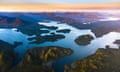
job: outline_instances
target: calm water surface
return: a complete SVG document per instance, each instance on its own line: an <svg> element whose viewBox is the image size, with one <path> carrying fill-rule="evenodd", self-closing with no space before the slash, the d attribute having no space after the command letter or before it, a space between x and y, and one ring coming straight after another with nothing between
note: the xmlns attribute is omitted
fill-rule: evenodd
<svg viewBox="0 0 120 72"><path fill-rule="evenodd" d="M67 34L62 33L60 33L65 35L65 38L63 39L61 39L55 42L47 42L40 44L29 44L29 40L28 42L27 38L32 37L34 37L34 35L32 36L28 36L20 32L18 32L16 28L10 29L0 29L0 40L6 41L7 42L11 44L12 44L16 41L21 42L23 42L23 44L19 46L16 48L15 49L15 53L16 51L19 55L19 59L18 60L22 58L28 49L33 47L40 46L60 46L66 48L70 48L74 51L73 54L72 54L68 56L63 57L56 61L53 65L57 70L59 72L63 72L63 68L65 64L71 64L73 61L84 58L85 57L94 53L97 49L97 48L101 48L106 46L104 45L111 45L109 46L117 48L117 46L113 44L114 41L118 39L120 39L120 33L115 32L111 32L101 37L97 38L95 37L94 33L92 33L90 29L86 30L81 30L73 27L66 24L59 24L56 22L52 21L48 23L43 23L41 22L37 23L43 25L48 26L54 26L58 27L58 31L60 29L69 29L72 31L69 33L65 33ZM84 46L77 45L74 41L78 36L83 35L85 34L89 34L91 35L95 38L92 42L91 40L91 44ZM46 34L42 34L45 35L50 33L44 33Z"/></svg>

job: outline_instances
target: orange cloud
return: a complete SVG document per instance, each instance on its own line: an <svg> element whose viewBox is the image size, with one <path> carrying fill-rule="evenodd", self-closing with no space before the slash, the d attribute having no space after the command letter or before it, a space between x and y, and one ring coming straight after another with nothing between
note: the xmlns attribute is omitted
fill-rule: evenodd
<svg viewBox="0 0 120 72"><path fill-rule="evenodd" d="M78 10L91 9L118 9L119 11L120 7L120 3L114 3L112 4L82 4L78 5L80 4L76 5L60 5L52 4L54 5L50 4L0 4L0 8L1 12L3 10L23 10L30 11L45 10L72 10L70 9L74 10Z"/></svg>

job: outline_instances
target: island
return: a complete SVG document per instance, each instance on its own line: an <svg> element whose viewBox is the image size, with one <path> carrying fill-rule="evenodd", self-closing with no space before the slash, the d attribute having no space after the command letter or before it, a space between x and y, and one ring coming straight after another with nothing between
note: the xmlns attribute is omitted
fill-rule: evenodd
<svg viewBox="0 0 120 72"><path fill-rule="evenodd" d="M12 66L13 68L14 61L15 61L17 57L17 53L14 52L14 48L15 48L23 43L21 42L14 42L14 44L10 44L4 41L0 40L0 72L8 72L9 71Z"/></svg>
<svg viewBox="0 0 120 72"><path fill-rule="evenodd" d="M46 42L53 42L57 41L61 39L64 39L65 37L65 36L61 34L57 34L53 33L52 34L43 36L38 36L30 38L27 39L32 42L29 43L32 44L40 44ZM31 41L34 40L36 41Z"/></svg>
<svg viewBox="0 0 120 72"><path fill-rule="evenodd" d="M70 65L66 64L64 67L64 72L89 72L87 71L92 72L119 72L120 70L119 66L120 68L120 61L119 63L120 59L120 49L115 48L111 48L108 46L105 47L107 48L100 48L95 52L97 53L92 54L92 55L85 58L81 60L78 60L74 62L72 63L74 64Z"/></svg>
<svg viewBox="0 0 120 72"><path fill-rule="evenodd" d="M40 44L46 42L54 42L65 38L65 35L60 33L68 33L71 31L68 29L60 30L56 30L59 28L55 26L47 26L34 23L31 23L33 24L19 26L17 29L17 31L22 33L30 37L26 38L31 42L28 43L33 44ZM54 33L55 32L57 33Z"/></svg>
<svg viewBox="0 0 120 72"><path fill-rule="evenodd" d="M46 47L35 47L28 50L23 58L19 63L17 66L10 70L12 71L9 72L55 72L54 68L51 67L53 66L51 66L53 62L64 56L66 56L72 54L73 52L70 48L66 48L55 46L50 46Z"/></svg>
<svg viewBox="0 0 120 72"><path fill-rule="evenodd" d="M120 40L117 40L113 42L114 44L118 45L119 49L120 47Z"/></svg>
<svg viewBox="0 0 120 72"><path fill-rule="evenodd" d="M62 30L58 30L55 32L62 33L68 33L72 30L68 29L60 29Z"/></svg>
<svg viewBox="0 0 120 72"><path fill-rule="evenodd" d="M82 35L76 38L75 41L78 45L86 45L90 44L91 40L95 39L93 38L94 37L88 34L84 35Z"/></svg>
<svg viewBox="0 0 120 72"><path fill-rule="evenodd" d="M64 23L79 29L86 30L84 29L89 29L97 36L95 37L100 37L111 32L120 32L120 21L119 19L114 20L114 17L115 18L119 18L119 16L114 13L109 14L100 12L63 12L65 13L59 12L61 13L55 12L51 12L49 13L25 13L27 14L21 13L5 13L1 15L0 22L0 27L3 28L17 28L17 29L25 34L30 35L34 33L35 34L39 34L39 29L36 33L36 30L35 33L33 30L33 33L29 33L32 31L27 32L27 30L28 28L32 28L35 29L39 28L38 24L39 25L40 25L40 29L41 28L45 28L51 30L56 30L57 28L58 27L50 26L52 27L41 25L37 23L40 22L46 22L55 21L61 24ZM39 17L37 18L36 19L36 14ZM36 25L37 26L30 26L32 25ZM24 26L28 27L27 29ZM112 18L113 20L111 20Z"/></svg>
<svg viewBox="0 0 120 72"><path fill-rule="evenodd" d="M47 30L48 29L51 28L46 26L45 26L34 23L35 24L31 23L33 24L25 25L21 26L17 28L19 32L23 33L24 34L30 36L35 35L38 36L36 35L40 36L38 35L45 33L49 33L51 31ZM46 29L46 30L41 30L42 28ZM53 28L53 27L52 26L52 28Z"/></svg>

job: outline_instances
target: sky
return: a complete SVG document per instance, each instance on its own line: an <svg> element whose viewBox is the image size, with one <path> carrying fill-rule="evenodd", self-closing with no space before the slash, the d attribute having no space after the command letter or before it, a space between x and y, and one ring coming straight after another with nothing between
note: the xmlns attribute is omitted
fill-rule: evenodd
<svg viewBox="0 0 120 72"><path fill-rule="evenodd" d="M120 10L120 0L0 0L0 12L1 10L3 11L7 11L5 10L9 11L13 10L17 11L21 10L20 11L22 10L25 11L23 10L28 11L33 11L44 10L42 11L47 10L47 11L50 10L57 10L57 11L62 9L63 11L63 9L66 10L71 10L75 9L73 10L88 9L106 9L104 10L109 9L115 9Z"/></svg>
<svg viewBox="0 0 120 72"><path fill-rule="evenodd" d="M103 3L101 4L106 3L120 3L120 0L0 0L0 3L34 3L47 4L100 4Z"/></svg>

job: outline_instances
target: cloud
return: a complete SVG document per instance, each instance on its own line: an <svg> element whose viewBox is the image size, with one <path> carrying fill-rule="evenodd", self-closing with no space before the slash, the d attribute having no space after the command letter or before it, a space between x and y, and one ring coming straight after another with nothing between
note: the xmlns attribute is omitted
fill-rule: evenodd
<svg viewBox="0 0 120 72"><path fill-rule="evenodd" d="M117 2L115 3L120 2L120 0L0 0L0 3L39 3L52 4L90 4L103 3L110 3L115 2Z"/></svg>

